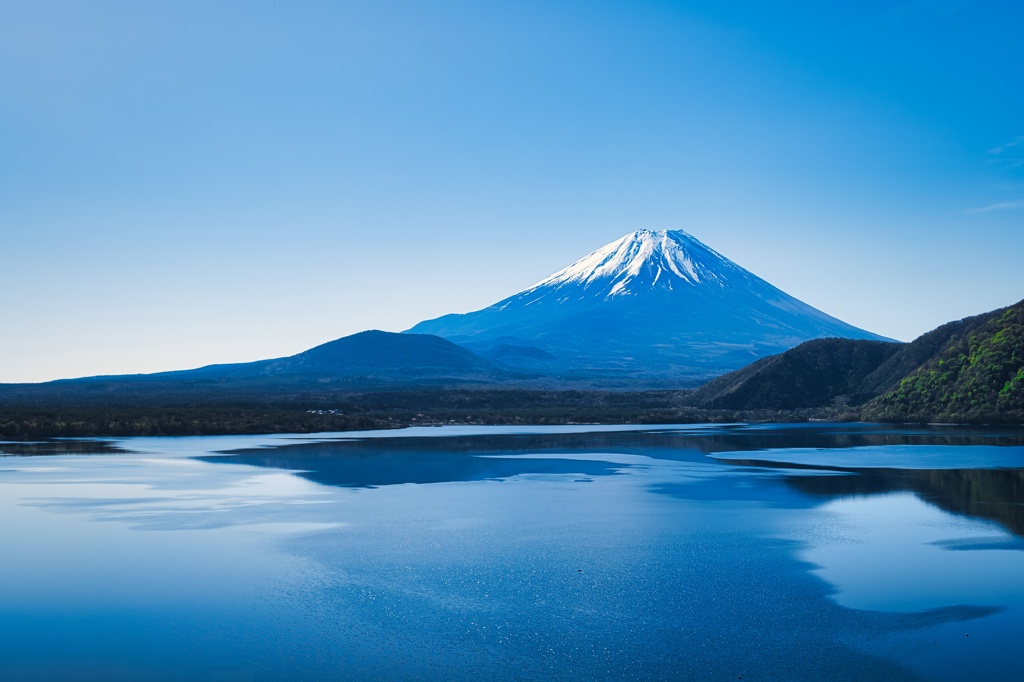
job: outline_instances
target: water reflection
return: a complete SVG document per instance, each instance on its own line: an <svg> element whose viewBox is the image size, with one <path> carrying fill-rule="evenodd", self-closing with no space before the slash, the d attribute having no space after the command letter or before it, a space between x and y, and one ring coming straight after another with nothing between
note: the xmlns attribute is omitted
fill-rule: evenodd
<svg viewBox="0 0 1024 682"><path fill-rule="evenodd" d="M222 671L232 679L605 680L751 679L812 680L1019 679L1018 638L1024 627L1024 599L1018 577L1024 569L1024 543L991 521L1021 533L1022 467L1001 468L1022 445L1019 433L852 425L686 427L646 431L458 434L457 430L218 439L123 439L115 456L12 457L0 462L0 544L18 561L0 562L0 679L215 679Z"/></svg>
<svg viewBox="0 0 1024 682"><path fill-rule="evenodd" d="M587 476L612 475L621 467L611 463L589 460L549 458L506 458L502 456L523 454L523 450L510 450L498 448L464 448L458 452L447 450L444 441L436 443L431 439L424 443L409 443L407 448L380 441L299 445L273 450L252 450L240 452L229 458L215 456L203 459L213 462L229 461L233 463L295 471L300 476L321 484L345 487L374 487L411 483L424 484L502 479L525 474L577 474ZM439 446L428 448L426 444Z"/></svg>
<svg viewBox="0 0 1024 682"><path fill-rule="evenodd" d="M970 604L998 609L1005 604L1008 596L1019 592L1020 578L1024 573L1024 555L1005 533L987 524L968 522L948 515L909 493L889 493L869 498L842 498L828 502L819 510L825 519L812 522L807 518L789 531L805 541L797 556L814 566L814 572L835 587L835 601L850 608L903 612L919 611Z"/></svg>
<svg viewBox="0 0 1024 682"><path fill-rule="evenodd" d="M1015 534L1024 536L1024 468L994 468L1009 463L1024 464L1024 432L1011 429L990 431L950 427L915 428L857 424L855 425L745 425L653 431L535 434L508 433L491 435L348 439L233 451L229 456L208 456L206 461L290 470L316 483L345 487L373 487L410 483L420 484L501 479L527 474L606 476L623 472L632 465L582 458L580 453L609 453L640 456L652 459L706 464L710 454L732 471L776 470L780 474L753 481L740 477L706 477L692 485L662 481L655 485L657 491L689 499L743 499L793 508L814 506L835 498L908 492L948 512L997 522ZM944 468L905 468L930 461ZM870 466L892 460L892 467Z"/></svg>
<svg viewBox="0 0 1024 682"><path fill-rule="evenodd" d="M101 454L119 452L118 448L112 441L88 439L50 439L52 440L29 441L0 441L0 455L23 456L45 456L67 454Z"/></svg>
<svg viewBox="0 0 1024 682"><path fill-rule="evenodd" d="M1013 469L927 470L867 469L854 471L849 475L801 476L786 477L786 482L799 491L816 497L831 498L911 492L923 500L951 513L995 521L1016 535L1024 537L1024 470Z"/></svg>

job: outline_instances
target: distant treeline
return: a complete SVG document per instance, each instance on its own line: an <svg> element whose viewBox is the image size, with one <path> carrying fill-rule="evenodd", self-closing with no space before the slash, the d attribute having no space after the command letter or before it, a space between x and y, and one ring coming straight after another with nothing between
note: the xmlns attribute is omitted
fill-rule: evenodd
<svg viewBox="0 0 1024 682"><path fill-rule="evenodd" d="M0 394L0 438L29 439L52 437L248 434L384 429L420 425L459 424L513 424L546 425L587 423L602 424L657 424L750 421L802 421L810 418L841 419L856 416L833 410L706 410L685 405L686 391L654 391L632 392L444 389L415 389L278 396L208 396L204 399L161 396L155 392L129 403L102 392L87 400L40 403L33 400L13 400Z"/></svg>
<svg viewBox="0 0 1024 682"><path fill-rule="evenodd" d="M94 378L29 385L0 385L0 439L97 436L243 434L381 429L434 424L636 424L807 420L1024 424L1024 302L1011 307L943 325L908 344L820 338L710 381L697 390L611 390L529 387L474 383L464 377L459 384L428 383L422 376L413 387L394 385L403 378L338 377L327 374L330 364L315 365L304 374L224 374L191 372L133 377Z"/></svg>

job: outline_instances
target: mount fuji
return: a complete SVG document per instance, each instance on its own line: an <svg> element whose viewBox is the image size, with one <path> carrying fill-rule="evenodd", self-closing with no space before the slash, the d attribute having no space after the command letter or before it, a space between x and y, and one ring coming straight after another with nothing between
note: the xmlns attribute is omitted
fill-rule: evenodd
<svg viewBox="0 0 1024 682"><path fill-rule="evenodd" d="M826 337L889 340L835 318L783 292L682 231L637 231L606 245L529 288L481 310L464 314L451 314L417 324L407 332L441 336L506 367L569 377L656 381L697 384L763 357L790 349L807 340Z"/></svg>

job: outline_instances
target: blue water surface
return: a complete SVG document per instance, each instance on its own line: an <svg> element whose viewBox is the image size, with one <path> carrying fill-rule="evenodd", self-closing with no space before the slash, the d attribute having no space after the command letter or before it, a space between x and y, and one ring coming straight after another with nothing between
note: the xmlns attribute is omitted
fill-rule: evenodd
<svg viewBox="0 0 1024 682"><path fill-rule="evenodd" d="M308 436L152 438L0 445L0 548L0 680L1024 680L1018 649L1024 626L1024 435L1016 431L819 424L641 427L451 427Z"/></svg>

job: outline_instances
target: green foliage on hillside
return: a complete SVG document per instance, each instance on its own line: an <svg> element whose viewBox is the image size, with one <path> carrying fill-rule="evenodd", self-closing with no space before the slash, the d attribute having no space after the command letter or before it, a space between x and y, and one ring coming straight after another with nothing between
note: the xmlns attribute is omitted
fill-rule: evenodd
<svg viewBox="0 0 1024 682"><path fill-rule="evenodd" d="M842 339L824 339L807 342L782 354L759 360L747 367L711 381L691 394L685 404L702 409L827 411L835 418L854 418L879 421L989 423L1024 423L1024 301L1014 306L945 324L907 344L888 344Z"/></svg>
<svg viewBox="0 0 1024 682"><path fill-rule="evenodd" d="M864 378L860 388L864 401L878 396L891 389L907 376L938 355L956 339L973 332L1002 311L994 311L947 323L918 337L909 343L903 344L895 354Z"/></svg>
<svg viewBox="0 0 1024 682"><path fill-rule="evenodd" d="M1024 304L943 325L908 344L838 339L818 339L711 381L697 391L645 390L635 381L627 390L581 390L516 386L510 380L503 389L464 380L450 385L441 379L403 386L400 370L393 378L325 377L315 374L264 375L260 367L234 366L152 376L99 378L30 385L0 385L0 438L29 439L58 436L182 435L336 431L453 423L470 424L673 423L740 421L864 420L929 422L1024 423ZM335 349L329 344L309 357Z"/></svg>
<svg viewBox="0 0 1024 682"><path fill-rule="evenodd" d="M1024 422L1024 302L992 314L982 325L951 337L939 352L889 390L870 402L864 409L864 418L892 421L985 422Z"/></svg>

